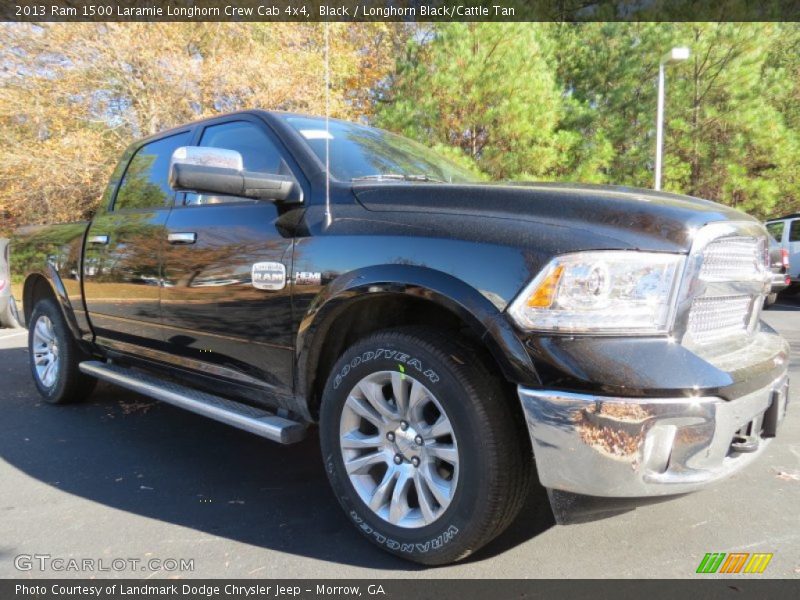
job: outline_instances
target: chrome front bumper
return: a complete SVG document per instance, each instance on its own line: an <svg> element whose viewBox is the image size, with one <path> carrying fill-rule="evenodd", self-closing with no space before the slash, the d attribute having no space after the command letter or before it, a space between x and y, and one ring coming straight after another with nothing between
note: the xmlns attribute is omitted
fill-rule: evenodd
<svg viewBox="0 0 800 600"><path fill-rule="evenodd" d="M606 397L536 389L518 388L532 443L540 481L547 488L600 497L641 497L677 494L694 491L741 470L763 451L785 414L788 402L788 380L785 373L769 386L731 401L715 397L643 398Z"/></svg>

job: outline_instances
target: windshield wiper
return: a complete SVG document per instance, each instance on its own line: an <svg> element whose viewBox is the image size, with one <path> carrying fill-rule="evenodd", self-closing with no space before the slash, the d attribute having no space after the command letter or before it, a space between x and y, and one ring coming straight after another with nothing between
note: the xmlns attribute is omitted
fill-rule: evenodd
<svg viewBox="0 0 800 600"><path fill-rule="evenodd" d="M352 181L383 180L397 180L406 181L427 182L446 183L445 181L422 174L418 175L412 174L383 173L381 174L367 175L353 178Z"/></svg>

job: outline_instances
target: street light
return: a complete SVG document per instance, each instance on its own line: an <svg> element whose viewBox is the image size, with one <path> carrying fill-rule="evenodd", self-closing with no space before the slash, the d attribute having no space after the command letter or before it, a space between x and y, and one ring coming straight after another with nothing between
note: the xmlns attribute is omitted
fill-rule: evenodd
<svg viewBox="0 0 800 600"><path fill-rule="evenodd" d="M668 63L680 62L689 58L690 54L689 48L683 47L674 47L662 57L659 66L658 84L656 146L655 173L655 177L654 190L661 190L661 175L663 144L664 93L665 79L665 65Z"/></svg>

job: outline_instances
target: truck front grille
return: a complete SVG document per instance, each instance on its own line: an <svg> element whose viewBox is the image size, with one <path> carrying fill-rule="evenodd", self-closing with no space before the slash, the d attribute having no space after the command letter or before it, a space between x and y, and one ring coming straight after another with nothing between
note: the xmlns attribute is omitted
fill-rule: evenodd
<svg viewBox="0 0 800 600"><path fill-rule="evenodd" d="M768 257L765 240L748 236L731 236L712 241L703 252L703 262L700 274L701 279L709 282L748 281L762 278L764 269L768 269Z"/></svg>
<svg viewBox="0 0 800 600"><path fill-rule="evenodd" d="M745 295L737 296L709 297L697 298L693 300L688 323L688 332L700 343L710 343L726 337L745 334L748 329L750 316L752 312L753 297Z"/></svg>
<svg viewBox="0 0 800 600"><path fill-rule="evenodd" d="M750 335L759 316L770 272L766 233L758 223L714 223L698 231L689 261L692 267L688 273L683 299L684 313L684 345L698 347L713 345L718 346L728 339Z"/></svg>

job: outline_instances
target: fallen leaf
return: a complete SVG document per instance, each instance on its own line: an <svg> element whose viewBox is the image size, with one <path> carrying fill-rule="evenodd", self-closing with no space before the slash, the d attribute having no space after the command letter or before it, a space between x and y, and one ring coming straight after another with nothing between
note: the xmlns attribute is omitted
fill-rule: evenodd
<svg viewBox="0 0 800 600"><path fill-rule="evenodd" d="M784 471L779 471L776 476L779 479L786 481L800 481L800 476L797 472L791 473Z"/></svg>
<svg viewBox="0 0 800 600"><path fill-rule="evenodd" d="M149 409L153 407L155 403L153 402L131 402L119 401L118 403L122 410L125 415L137 413L138 412L147 413Z"/></svg>

